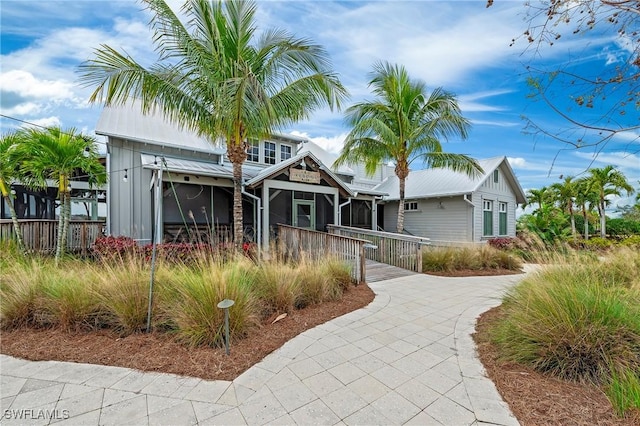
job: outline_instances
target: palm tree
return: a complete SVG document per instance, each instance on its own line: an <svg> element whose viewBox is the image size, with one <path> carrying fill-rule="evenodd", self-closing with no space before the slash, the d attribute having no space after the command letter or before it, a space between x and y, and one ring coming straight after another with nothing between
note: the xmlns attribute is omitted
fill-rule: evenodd
<svg viewBox="0 0 640 426"><path fill-rule="evenodd" d="M574 213L574 202L577 194L576 191L576 183L573 178L570 176L565 178L561 183L555 183L551 185L551 189L554 191L556 200L557 200L561 208L570 216L571 232L573 237L575 240L577 234Z"/></svg>
<svg viewBox="0 0 640 426"><path fill-rule="evenodd" d="M532 205L537 204L538 208L534 212L542 210L544 206L548 204L552 199L552 195L548 187L543 187L539 189L529 189L526 194L527 201L523 205L523 209L528 205Z"/></svg>
<svg viewBox="0 0 640 426"><path fill-rule="evenodd" d="M63 130L59 126L46 129L29 128L21 130L17 137L21 139L20 148L22 161L21 166L25 182L29 186L39 188L47 188L47 180L53 180L58 187L58 197L60 201L60 209L55 257L57 264L64 251L71 214L71 190L70 183L75 173L79 172L86 177L90 187L106 183L106 171L99 161L94 139L77 133L75 129Z"/></svg>
<svg viewBox="0 0 640 426"><path fill-rule="evenodd" d="M158 107L169 119L214 141L224 138L228 157L233 166L234 193L233 202L234 242L238 249L242 243L242 165L247 157L247 139L268 137L277 128L309 117L312 111L322 106L339 107L347 92L331 69L327 51L306 39L297 39L285 31L276 29L257 34L255 18L256 6L254 2L238 0L221 1L203 0L187 0L182 8L186 24L181 21L163 0L142 0L154 14L149 25L155 30L154 43L159 55L159 62L147 69L128 56L105 45L96 50L95 57L81 66L82 79L86 84L97 86L89 101L109 104L122 104L132 97L141 99L144 113Z"/></svg>
<svg viewBox="0 0 640 426"><path fill-rule="evenodd" d="M5 202L9 209L16 237L18 248L24 253L25 247L20 226L14 206L10 191L12 182L19 177L19 170L17 166L18 162L16 155L19 142L14 132L0 137L0 192Z"/></svg>
<svg viewBox="0 0 640 426"><path fill-rule="evenodd" d="M576 204L580 207L584 223L584 239L588 241L589 235L589 224L588 217L593 208L593 206L598 204L598 195L590 186L588 177L586 177L575 181L576 187Z"/></svg>
<svg viewBox="0 0 640 426"><path fill-rule="evenodd" d="M410 78L404 67L383 62L375 63L369 85L377 99L370 101L364 101L349 107L346 113L346 120L352 128L346 139L341 153L333 167L348 163L363 162L367 173L373 175L382 162L391 161L395 163L395 173L399 180L399 190L400 196L397 223L397 232L404 232L404 211L405 183L410 171L410 164L417 159L422 160L426 167L442 167L465 173L472 176L483 172L478 163L466 155L444 153L440 140L456 135L466 139L469 122L462 116L455 96L440 88L428 93L424 82Z"/></svg>
<svg viewBox="0 0 640 426"><path fill-rule="evenodd" d="M605 208L608 202L606 198L611 195L619 196L622 195L622 191L626 191L629 196L635 191L629 183L623 173L619 171L611 164L603 168L595 168L589 169L589 189L595 191L598 195L598 211L600 219L600 237L606 238L606 221Z"/></svg>

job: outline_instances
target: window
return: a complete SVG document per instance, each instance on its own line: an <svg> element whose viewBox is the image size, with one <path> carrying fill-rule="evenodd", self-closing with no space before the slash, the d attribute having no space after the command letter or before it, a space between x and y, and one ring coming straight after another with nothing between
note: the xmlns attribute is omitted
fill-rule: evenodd
<svg viewBox="0 0 640 426"><path fill-rule="evenodd" d="M507 203L503 202L499 202L499 235L503 236L508 234L507 233Z"/></svg>
<svg viewBox="0 0 640 426"><path fill-rule="evenodd" d="M483 200L483 236L493 236L493 201L489 200Z"/></svg>
<svg viewBox="0 0 640 426"><path fill-rule="evenodd" d="M264 163L269 164L275 164L276 162L276 144L273 142L265 142L264 145Z"/></svg>
<svg viewBox="0 0 640 426"><path fill-rule="evenodd" d="M416 202L405 202L404 205L404 210L407 211L417 211L418 209L418 203Z"/></svg>
<svg viewBox="0 0 640 426"><path fill-rule="evenodd" d="M251 140L250 139L249 144L247 151L247 161L255 162L259 162L259 145L257 140Z"/></svg>
<svg viewBox="0 0 640 426"><path fill-rule="evenodd" d="M280 161L283 161L288 159L291 158L292 150L291 146L287 145L281 145L280 148Z"/></svg>
<svg viewBox="0 0 640 426"><path fill-rule="evenodd" d="M499 171L497 168L493 173L493 179L494 183L498 183L499 179Z"/></svg>

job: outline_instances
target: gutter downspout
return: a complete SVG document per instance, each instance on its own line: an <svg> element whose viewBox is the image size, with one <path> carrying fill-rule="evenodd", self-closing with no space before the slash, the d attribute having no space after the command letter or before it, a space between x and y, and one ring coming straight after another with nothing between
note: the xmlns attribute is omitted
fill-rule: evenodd
<svg viewBox="0 0 640 426"><path fill-rule="evenodd" d="M243 183L241 193L257 201L257 233L256 244L259 249L261 247L262 217L262 211L261 198L249 193L245 191L245 186Z"/></svg>
<svg viewBox="0 0 640 426"><path fill-rule="evenodd" d="M475 243L475 206L473 202L466 197L470 194L464 194L463 196L463 200L469 204L471 206L472 210L472 219L471 226L472 238L472 242Z"/></svg>

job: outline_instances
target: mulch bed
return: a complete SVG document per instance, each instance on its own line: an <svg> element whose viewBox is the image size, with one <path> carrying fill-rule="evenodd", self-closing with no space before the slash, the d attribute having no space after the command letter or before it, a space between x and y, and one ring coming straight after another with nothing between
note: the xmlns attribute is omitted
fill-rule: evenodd
<svg viewBox="0 0 640 426"><path fill-rule="evenodd" d="M264 325L246 338L231 344L230 355L226 356L224 348L188 347L178 342L166 333L137 334L121 337L111 331L83 332L71 332L58 329L32 329L26 328L2 331L0 342L0 353L30 360L57 360L126 367L146 371L155 371L195 377L211 380L232 380L289 340L306 330L367 305L374 299L374 292L365 284L361 284L344 293L342 300L324 303L293 312L275 323L271 323L275 317L265 321Z"/></svg>
<svg viewBox="0 0 640 426"><path fill-rule="evenodd" d="M518 364L501 362L498 360L497 349L490 341L487 329L501 316L501 308L497 307L481 315L478 320L474 337L480 357L489 377L495 384L503 398L509 405L515 416L523 426L560 425L640 426L640 411L623 419L616 416L611 404L603 392L594 385L561 381L544 375Z"/></svg>

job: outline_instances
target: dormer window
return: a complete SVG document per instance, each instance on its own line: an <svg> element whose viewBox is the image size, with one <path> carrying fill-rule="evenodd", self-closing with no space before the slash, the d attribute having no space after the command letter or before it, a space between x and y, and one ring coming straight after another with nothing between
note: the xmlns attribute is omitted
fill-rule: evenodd
<svg viewBox="0 0 640 426"><path fill-rule="evenodd" d="M259 142L256 140L249 140L249 146L247 152L247 161L255 162L259 162L259 150L260 152Z"/></svg>
<svg viewBox="0 0 640 426"><path fill-rule="evenodd" d="M291 158L292 154L292 150L291 146L287 145L280 145L280 161L283 161L288 159Z"/></svg>
<svg viewBox="0 0 640 426"><path fill-rule="evenodd" d="M267 164L275 164L276 162L276 143L272 142L265 142L264 145L264 162Z"/></svg>

